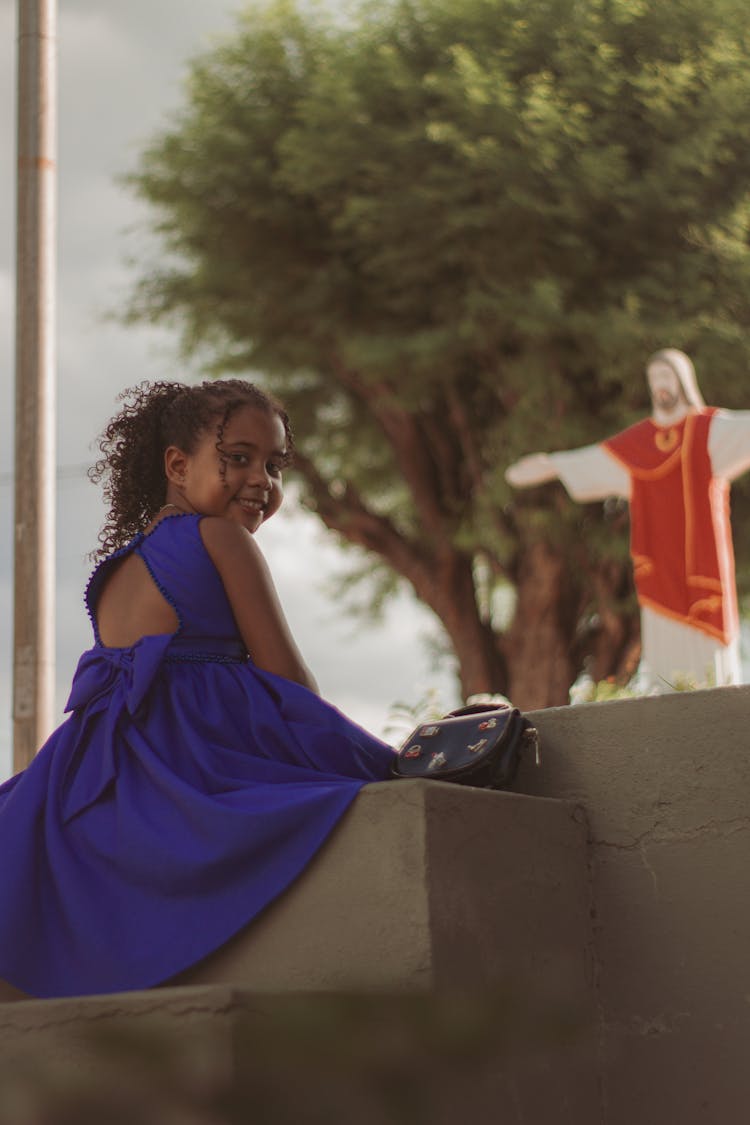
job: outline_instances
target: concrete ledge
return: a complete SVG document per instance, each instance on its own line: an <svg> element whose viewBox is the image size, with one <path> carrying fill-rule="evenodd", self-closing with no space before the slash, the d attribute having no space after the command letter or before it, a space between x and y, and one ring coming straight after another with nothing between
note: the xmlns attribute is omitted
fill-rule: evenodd
<svg viewBox="0 0 750 1125"><path fill-rule="evenodd" d="M529 760L522 760L514 789L527 794L574 801L585 806L594 837L619 845L628 846L656 828L658 832L682 833L723 825L750 826L750 685L639 699L548 709L530 714L542 734L543 768L537 770Z"/></svg>
<svg viewBox="0 0 750 1125"><path fill-rule="evenodd" d="M589 983L589 891L585 816L577 804L474 789L429 781L373 784L364 789L347 816L296 884L258 919L220 951L179 978L180 983L230 983L255 990L428 989L512 984L536 995L585 1007Z"/></svg>
<svg viewBox="0 0 750 1125"><path fill-rule="evenodd" d="M262 1125L298 1125L351 1121L364 1125L451 1125L464 1120L489 1125L526 1121L535 1125L595 1125L600 1119L590 1040L576 1021L543 1014L528 999L519 1005L501 990L487 988L478 993L444 990L437 994L251 994L235 988L215 987L169 989L77 1000L29 1001L0 1007L0 1121L5 1125L44 1121L45 1125L84 1125L88 1122L252 1121Z"/></svg>
<svg viewBox="0 0 750 1125"><path fill-rule="evenodd" d="M287 893L228 945L180 979L180 986L112 996L50 1001L32 1000L0 1005L0 1122L4 1096L20 1098L45 1125L104 1118L112 1103L129 1107L127 1120L174 1119L183 1101L206 1108L207 1118L275 1123L354 1119L363 1125L392 1125L394 1121L451 1125L468 1115L477 1122L533 1121L535 1125L584 1125L598 1121L594 1011L591 1000L588 878L585 817L577 804L416 781L368 786L308 869ZM233 1117L217 1117L214 1102L232 1106Z"/></svg>

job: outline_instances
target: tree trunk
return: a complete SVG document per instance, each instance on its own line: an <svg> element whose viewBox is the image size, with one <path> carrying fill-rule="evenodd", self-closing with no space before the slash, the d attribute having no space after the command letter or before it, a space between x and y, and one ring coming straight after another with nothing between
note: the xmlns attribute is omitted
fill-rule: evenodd
<svg viewBox="0 0 750 1125"><path fill-rule="evenodd" d="M516 578L517 604L513 624L502 641L510 676L508 695L515 705L525 710L536 709L569 703L569 686L576 676L571 653L571 634L578 613L569 604L572 597L567 597L564 561L540 541L531 545L523 553ZM573 610L570 614L565 613L566 608ZM573 624L566 620L569 615Z"/></svg>
<svg viewBox="0 0 750 1125"><path fill-rule="evenodd" d="M624 565L614 560L604 560L597 568L592 577L596 598L599 625L592 643L589 647L588 671L595 682L611 677L618 683L625 685L636 671L640 657L640 620L638 611L623 612L623 603L627 604L627 595L632 593L632 571L629 563Z"/></svg>
<svg viewBox="0 0 750 1125"><path fill-rule="evenodd" d="M427 602L439 618L449 638L458 663L461 691L464 699L476 694L507 693L507 669L495 635L490 625L481 620L474 582L472 559L468 556L455 550L446 550L437 564L429 587L415 588L418 598Z"/></svg>

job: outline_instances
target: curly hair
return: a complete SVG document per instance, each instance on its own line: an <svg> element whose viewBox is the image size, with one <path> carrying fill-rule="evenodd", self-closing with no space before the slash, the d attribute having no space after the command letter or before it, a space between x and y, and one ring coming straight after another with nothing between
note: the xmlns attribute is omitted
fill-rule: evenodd
<svg viewBox="0 0 750 1125"><path fill-rule="evenodd" d="M221 454L224 430L232 414L242 406L249 405L278 415L284 426L287 445L287 464L292 460L293 436L287 413L276 399L252 383L238 379L227 379L190 386L177 382L143 382L122 392L117 398L126 404L111 420L96 443L102 456L88 472L89 479L98 484L103 482L103 494L109 510L98 538L100 547L91 554L94 559L102 558L126 544L148 524L165 502L167 483L164 468L164 452L172 444L187 453L193 453L201 436L214 426L217 448ZM220 471L225 472L226 464L222 461Z"/></svg>

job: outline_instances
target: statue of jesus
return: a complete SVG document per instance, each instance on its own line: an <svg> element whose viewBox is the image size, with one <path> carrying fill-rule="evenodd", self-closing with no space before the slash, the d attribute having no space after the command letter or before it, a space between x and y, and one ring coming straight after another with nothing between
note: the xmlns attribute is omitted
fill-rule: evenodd
<svg viewBox="0 0 750 1125"><path fill-rule="evenodd" d="M652 401L652 416L601 442L571 451L531 454L510 465L505 477L513 487L528 487L559 478L574 501L588 502L616 495L629 500L631 531L630 545L637 595L641 611L642 673L646 690L669 691L683 675L698 686L742 683L739 656L739 625L729 510L729 483L750 468L750 411L731 411L705 406L689 356L669 347L650 356L646 373Z"/></svg>

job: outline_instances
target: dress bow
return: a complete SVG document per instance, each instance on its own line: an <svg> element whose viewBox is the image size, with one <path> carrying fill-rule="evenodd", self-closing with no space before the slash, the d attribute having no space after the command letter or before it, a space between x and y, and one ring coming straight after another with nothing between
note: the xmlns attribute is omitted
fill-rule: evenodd
<svg viewBox="0 0 750 1125"><path fill-rule="evenodd" d="M65 708L66 713L86 707L100 701L103 707L109 704L105 698L112 689L122 691L123 702L131 716L136 713L151 686L172 638L172 634L158 634L141 638L133 647L125 649L113 649L97 646L83 653L77 667L71 692Z"/></svg>
<svg viewBox="0 0 750 1125"><path fill-rule="evenodd" d="M123 710L133 717L146 698L172 639L171 633L145 636L129 649L109 649L98 645L84 653L80 658L65 711L80 713L82 721L78 740L65 770L62 787L62 804L63 818L66 822L95 802L116 777L118 768L116 748L119 742L116 729ZM97 722L96 716L103 712L95 737L88 719Z"/></svg>

